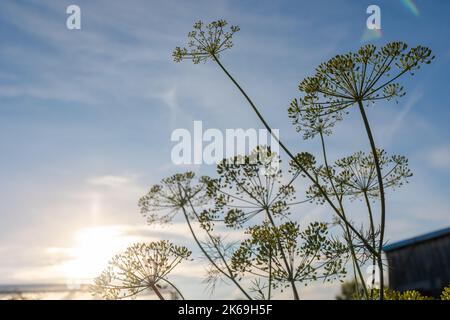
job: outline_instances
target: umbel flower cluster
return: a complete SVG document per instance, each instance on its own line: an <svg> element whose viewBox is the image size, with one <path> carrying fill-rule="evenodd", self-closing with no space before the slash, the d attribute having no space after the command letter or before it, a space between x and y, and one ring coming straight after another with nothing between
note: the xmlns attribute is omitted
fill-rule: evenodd
<svg viewBox="0 0 450 320"><path fill-rule="evenodd" d="M233 45L232 38L234 34L240 30L238 26L232 26L228 29L226 28L228 24L225 20L217 20L219 21L214 21L206 25L201 21L197 21L194 25L192 31L188 33L188 40L187 47L176 47L173 53L173 58L175 62L180 62L183 60L191 60L195 65L201 62L205 62L209 59L217 59L223 51L230 49Z"/></svg>
<svg viewBox="0 0 450 320"><path fill-rule="evenodd" d="M331 165L317 165L315 157L310 154L297 155L297 161L291 161L291 166L292 170L299 170L297 163L302 163L313 173L322 188L319 190L316 184L312 183L307 190L306 194L309 200L322 204L325 203L324 195L331 197L337 196L341 200L348 199L353 200L366 197L370 199L374 200L380 197L379 188L374 157L370 154L366 154L362 151L358 151L352 155L337 160ZM398 155L388 156L384 150L377 150L377 154L383 175L383 184L385 190L398 188L407 183L412 174L408 166L408 161L406 157Z"/></svg>
<svg viewBox="0 0 450 320"><path fill-rule="evenodd" d="M343 114L348 113L348 108L359 102L368 105L381 100L392 100L404 96L405 92L403 86L396 81L406 73L413 75L424 64L429 64L435 58L429 48L420 46L407 50L407 44L400 42L391 42L378 50L374 45L370 44L364 46L355 53L349 53L342 55L338 55L317 67L316 74L301 81L298 89L304 94L302 98L293 100L288 110L288 114L297 130L303 132L305 138L312 138L320 132L327 135L331 134L331 129L337 121L342 120Z"/></svg>
<svg viewBox="0 0 450 320"><path fill-rule="evenodd" d="M111 259L107 268L103 271L101 275L95 279L94 283L91 287L91 291L95 296L102 297L106 299L122 299L136 296L140 293L150 291L157 295L160 299L164 299L160 291L163 286L170 286L179 293L178 289L167 279L168 274L181 262L188 259L191 253L186 247L174 245L167 241L157 241L159 242L141 243L136 243L127 248L125 252L118 254Z"/></svg>

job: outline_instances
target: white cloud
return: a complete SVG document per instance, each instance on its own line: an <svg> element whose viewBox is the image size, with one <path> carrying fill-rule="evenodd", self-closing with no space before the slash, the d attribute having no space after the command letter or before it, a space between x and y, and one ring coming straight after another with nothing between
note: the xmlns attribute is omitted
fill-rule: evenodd
<svg viewBox="0 0 450 320"><path fill-rule="evenodd" d="M177 118L181 116L181 117L185 117L185 115L183 111L179 106L178 96L177 95L177 91L175 87L172 87L167 89L162 91L162 92L152 96L157 98L163 101L165 105L169 108L170 112L170 128L175 128L177 122Z"/></svg>
<svg viewBox="0 0 450 320"><path fill-rule="evenodd" d="M119 187L123 186L128 185L133 182L134 179L132 177L128 176L104 175L106 176L103 176L95 177L88 179L88 183L95 186L102 186L114 188L115 187Z"/></svg>
<svg viewBox="0 0 450 320"><path fill-rule="evenodd" d="M409 98L402 109L394 116L394 119L383 131L381 138L385 147L389 146L398 130L401 129L408 115L421 99L423 95L423 92L415 90Z"/></svg>
<svg viewBox="0 0 450 320"><path fill-rule="evenodd" d="M430 165L434 168L444 170L450 170L450 145L445 145L447 146L442 146L436 147L427 152L426 158L429 164Z"/></svg>

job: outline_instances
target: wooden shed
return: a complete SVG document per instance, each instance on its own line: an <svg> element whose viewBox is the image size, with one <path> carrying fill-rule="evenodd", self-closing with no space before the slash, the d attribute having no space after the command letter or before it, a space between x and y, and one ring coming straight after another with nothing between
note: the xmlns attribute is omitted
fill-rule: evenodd
<svg viewBox="0 0 450 320"><path fill-rule="evenodd" d="M438 297L444 287L450 285L450 227L409 239L386 245L383 249L387 257L388 262L389 288L399 291L412 290L417 290L424 294L432 296Z"/></svg>

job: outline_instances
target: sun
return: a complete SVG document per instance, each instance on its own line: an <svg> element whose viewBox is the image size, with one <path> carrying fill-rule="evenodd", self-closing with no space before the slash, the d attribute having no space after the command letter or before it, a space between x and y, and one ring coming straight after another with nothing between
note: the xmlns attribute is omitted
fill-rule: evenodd
<svg viewBox="0 0 450 320"><path fill-rule="evenodd" d="M74 240L74 246L64 250L68 259L57 267L58 271L66 280L68 284L75 284L89 283L94 278L100 274L107 264L110 259L117 253L124 250L129 245L134 242L138 241L138 237L125 234L120 226L95 226L81 229L75 233Z"/></svg>

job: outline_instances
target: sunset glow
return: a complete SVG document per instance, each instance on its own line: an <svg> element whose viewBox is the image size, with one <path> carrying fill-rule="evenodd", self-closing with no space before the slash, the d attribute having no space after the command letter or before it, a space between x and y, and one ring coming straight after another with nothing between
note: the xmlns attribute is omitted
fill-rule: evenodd
<svg viewBox="0 0 450 320"><path fill-rule="evenodd" d="M125 249L130 244L138 240L138 237L123 235L118 227L110 226L100 226L82 229L76 232L73 241L73 247L64 249L53 248L49 250L64 252L69 257L67 261L59 265L54 267L66 280L69 284L84 283L99 275L113 255Z"/></svg>

